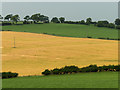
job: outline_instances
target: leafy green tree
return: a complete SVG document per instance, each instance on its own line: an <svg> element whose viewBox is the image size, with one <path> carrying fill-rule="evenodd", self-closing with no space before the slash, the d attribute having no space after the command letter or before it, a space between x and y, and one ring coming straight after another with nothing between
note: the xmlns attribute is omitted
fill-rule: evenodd
<svg viewBox="0 0 120 90"><path fill-rule="evenodd" d="M23 18L27 21L30 20L30 16L28 15Z"/></svg>
<svg viewBox="0 0 120 90"><path fill-rule="evenodd" d="M51 21L51 22L56 23L60 23L60 22L57 17L53 17Z"/></svg>
<svg viewBox="0 0 120 90"><path fill-rule="evenodd" d="M118 17L115 21L116 26L117 25L120 25L120 19Z"/></svg>
<svg viewBox="0 0 120 90"><path fill-rule="evenodd" d="M0 16L0 20L4 19L3 18L1 14Z"/></svg>
<svg viewBox="0 0 120 90"><path fill-rule="evenodd" d="M59 20L61 23L64 23L65 19L64 17L60 17Z"/></svg>
<svg viewBox="0 0 120 90"><path fill-rule="evenodd" d="M86 20L86 24L89 24L87 25L91 24L92 20L91 18L87 18Z"/></svg>
<svg viewBox="0 0 120 90"><path fill-rule="evenodd" d="M40 13L36 14L35 14L31 16L31 18L35 23L40 21Z"/></svg>
<svg viewBox="0 0 120 90"><path fill-rule="evenodd" d="M39 21L40 20L41 22L48 23L49 21L49 17L48 16L40 15Z"/></svg>
<svg viewBox="0 0 120 90"><path fill-rule="evenodd" d="M13 23L16 22L17 23L20 19L19 15L15 15L11 17L11 19Z"/></svg>
<svg viewBox="0 0 120 90"><path fill-rule="evenodd" d="M13 15L11 14L10 14L4 17L6 18L3 19L10 21Z"/></svg>
<svg viewBox="0 0 120 90"><path fill-rule="evenodd" d="M35 23L41 21L39 22L43 22L48 23L49 21L49 17L42 15L41 16L39 12L38 14L35 14L31 16L31 18Z"/></svg>

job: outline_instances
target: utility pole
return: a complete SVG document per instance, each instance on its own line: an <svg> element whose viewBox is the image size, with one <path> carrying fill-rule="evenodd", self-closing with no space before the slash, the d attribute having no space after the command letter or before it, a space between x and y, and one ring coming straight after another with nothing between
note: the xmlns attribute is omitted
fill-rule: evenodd
<svg viewBox="0 0 120 90"><path fill-rule="evenodd" d="M16 48L15 45L15 36L14 38L14 47L12 48Z"/></svg>

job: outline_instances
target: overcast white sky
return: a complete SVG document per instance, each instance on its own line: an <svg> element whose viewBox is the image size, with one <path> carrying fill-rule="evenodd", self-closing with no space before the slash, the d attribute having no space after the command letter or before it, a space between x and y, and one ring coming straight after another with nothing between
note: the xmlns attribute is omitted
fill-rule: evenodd
<svg viewBox="0 0 120 90"><path fill-rule="evenodd" d="M3 2L116 2L120 1L120 0L0 0Z"/></svg>
<svg viewBox="0 0 120 90"><path fill-rule="evenodd" d="M43 0L35 0L32 2L29 1L33 1L34 0L17 0L17 2L14 2L15 0L13 0L1 0L5 2L2 3L2 15L4 16L8 14L19 14L22 20L25 15L31 15L35 13L40 13L46 15L50 17L50 19L55 16L59 17L63 16L67 19L65 20L80 20L85 19L89 17L96 21L99 20L107 20L111 22L115 22L114 21L118 16L118 5L117 1L119 0L104 0L105 2L99 2L103 0L79 0L78 1L80 2L69 2L70 0L63 0L68 2L50 2L50 1L54 1L56 0L49 0L49 3L44 1L48 1L48 0L44 0L42 3ZM95 1L100 1L98 2L94 2ZM57 0L56 1L60 1L61 0ZM10 1L14 1L12 2L10 2ZM20 1L22 2L18 2L19 1ZM90 1L92 1L91 3ZM72 1L74 0L71 0ZM37 2L38 1L40 2Z"/></svg>

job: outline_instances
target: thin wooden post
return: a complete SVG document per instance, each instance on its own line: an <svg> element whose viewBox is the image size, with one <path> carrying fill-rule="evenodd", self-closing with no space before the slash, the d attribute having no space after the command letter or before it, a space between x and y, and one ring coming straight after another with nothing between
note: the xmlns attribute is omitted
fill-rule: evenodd
<svg viewBox="0 0 120 90"><path fill-rule="evenodd" d="M15 42L15 36L14 39L14 48L16 48L15 45L16 45Z"/></svg>

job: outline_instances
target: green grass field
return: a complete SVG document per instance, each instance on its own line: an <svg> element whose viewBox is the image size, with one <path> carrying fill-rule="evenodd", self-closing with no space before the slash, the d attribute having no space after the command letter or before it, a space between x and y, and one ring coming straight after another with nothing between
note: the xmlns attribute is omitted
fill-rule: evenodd
<svg viewBox="0 0 120 90"><path fill-rule="evenodd" d="M37 33L41 33L55 35L69 37L76 37L85 38L89 36L89 37L96 38L104 38L117 39L118 37L118 31L117 29L113 29L102 27L97 27L93 25L87 26L89 25L83 25L67 24L54 24L50 23L52 24L37 24L23 25L19 25L3 26L2 29L5 30L9 30L21 32L26 32Z"/></svg>
<svg viewBox="0 0 120 90"><path fill-rule="evenodd" d="M21 77L9 79L3 79L3 84L3 88L118 88L118 72L99 72L95 73L82 73L66 75L58 75L42 76L37 76L25 77Z"/></svg>

